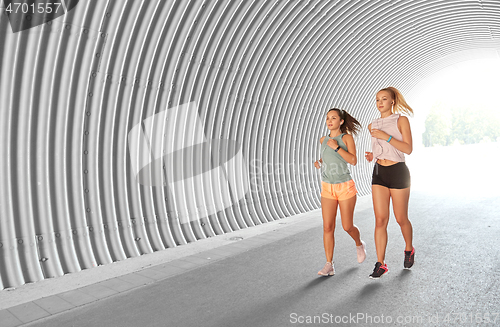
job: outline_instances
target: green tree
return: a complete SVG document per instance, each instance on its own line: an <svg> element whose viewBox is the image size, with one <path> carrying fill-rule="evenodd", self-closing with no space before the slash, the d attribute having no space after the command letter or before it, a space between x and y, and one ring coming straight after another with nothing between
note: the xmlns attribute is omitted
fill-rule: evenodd
<svg viewBox="0 0 500 327"><path fill-rule="evenodd" d="M432 107L430 112L426 118L425 125L425 131L422 136L424 146L428 147L436 145L440 145L445 146L449 144L449 137L450 129L449 124L447 120L446 113L444 112L441 104L437 104Z"/></svg>
<svg viewBox="0 0 500 327"><path fill-rule="evenodd" d="M485 139L495 140L499 135L500 125L499 121L491 111L479 108L472 108L462 107L453 109L452 122L452 126L450 135L451 143L455 142L457 139L460 144L476 144Z"/></svg>
<svg viewBox="0 0 500 327"><path fill-rule="evenodd" d="M444 146L453 144L457 142L461 144L475 144L484 141L496 141L500 136L500 120L497 115L490 110L482 108L460 107L449 107L441 103L436 103L432 108L425 121L425 131L422 136L423 142L426 147L438 145Z"/></svg>
<svg viewBox="0 0 500 327"><path fill-rule="evenodd" d="M488 118L488 123L486 127L485 128L485 137L490 139L492 141L497 141L500 136L500 118L497 117L499 116L491 115L489 119Z"/></svg>

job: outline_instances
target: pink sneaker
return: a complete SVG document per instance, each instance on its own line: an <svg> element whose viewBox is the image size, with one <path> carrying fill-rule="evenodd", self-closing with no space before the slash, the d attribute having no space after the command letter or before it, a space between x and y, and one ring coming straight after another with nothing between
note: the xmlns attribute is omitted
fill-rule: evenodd
<svg viewBox="0 0 500 327"><path fill-rule="evenodd" d="M362 245L356 247L357 253L357 259L359 263L361 263L365 260L366 256L366 246L365 242L361 240Z"/></svg>
<svg viewBox="0 0 500 327"><path fill-rule="evenodd" d="M331 276L335 274L334 268L333 266L333 262L327 262L323 268L318 272L318 275L325 276Z"/></svg>

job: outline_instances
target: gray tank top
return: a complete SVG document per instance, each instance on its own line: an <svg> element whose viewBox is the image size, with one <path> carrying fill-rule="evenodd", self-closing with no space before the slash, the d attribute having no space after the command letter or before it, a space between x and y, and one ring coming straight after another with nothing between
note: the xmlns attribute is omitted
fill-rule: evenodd
<svg viewBox="0 0 500 327"><path fill-rule="evenodd" d="M327 135L321 144L320 152L322 160L321 173L322 181L331 184L337 184L346 182L352 179L349 171L347 166L347 162L341 157L341 155L329 146L327 145L327 141L331 138ZM341 138L346 134L344 133L333 138L343 150L347 151L347 146Z"/></svg>

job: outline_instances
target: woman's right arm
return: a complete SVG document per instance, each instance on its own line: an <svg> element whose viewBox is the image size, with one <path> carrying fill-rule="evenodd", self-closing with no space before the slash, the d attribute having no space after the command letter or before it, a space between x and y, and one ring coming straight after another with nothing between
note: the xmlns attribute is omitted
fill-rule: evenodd
<svg viewBox="0 0 500 327"><path fill-rule="evenodd" d="M322 168L321 167L322 162L322 158L320 158L320 159L314 162L314 166L318 169ZM320 138L320 144L322 144L325 138L325 136L324 136Z"/></svg>

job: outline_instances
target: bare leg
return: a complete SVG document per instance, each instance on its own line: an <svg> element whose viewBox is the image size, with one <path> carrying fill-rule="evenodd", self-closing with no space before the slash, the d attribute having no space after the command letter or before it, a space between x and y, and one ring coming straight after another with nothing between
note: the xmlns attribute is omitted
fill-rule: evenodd
<svg viewBox="0 0 500 327"><path fill-rule="evenodd" d="M346 200L340 201L339 200L339 204L343 229L351 236L356 243L356 246L360 246L361 242L359 229L353 223L353 215L356 202L358 196L354 196Z"/></svg>
<svg viewBox="0 0 500 327"><path fill-rule="evenodd" d="M392 198L394 215L397 221L400 226L402 234L406 244L405 251L411 251L413 247L412 242L412 236L413 234L412 225L408 217L408 207L410 192L410 187L405 189L390 189L390 193Z"/></svg>
<svg viewBox="0 0 500 327"><path fill-rule="evenodd" d="M389 219L390 190L384 186L376 185L372 185L372 192L373 204L376 222L375 227L375 231L374 236L378 262L385 263L385 255L387 243L387 227Z"/></svg>
<svg viewBox="0 0 500 327"><path fill-rule="evenodd" d="M337 211L337 207L338 203L337 200L321 197L321 202L323 221L323 237L325 253L327 262L332 262L333 256L334 247L335 243L334 238L335 223Z"/></svg>

